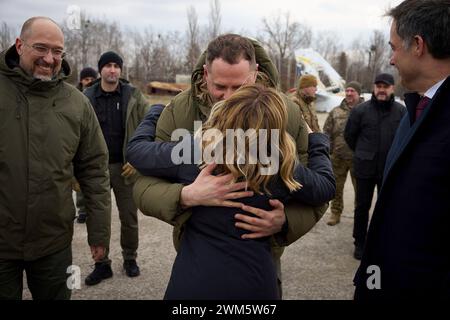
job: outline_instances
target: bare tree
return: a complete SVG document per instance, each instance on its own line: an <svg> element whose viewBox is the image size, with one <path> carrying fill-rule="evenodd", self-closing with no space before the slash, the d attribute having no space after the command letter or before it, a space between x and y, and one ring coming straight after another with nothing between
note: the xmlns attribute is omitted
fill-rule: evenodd
<svg viewBox="0 0 450 320"><path fill-rule="evenodd" d="M370 42L371 43L368 51L369 53L369 61L368 65L372 78L378 73L382 71L389 63L388 58L390 49L388 45L388 41L386 35L382 32L378 30L374 30Z"/></svg>
<svg viewBox="0 0 450 320"><path fill-rule="evenodd" d="M138 81L144 85L150 81L174 82L177 73L186 73L186 50L185 39L180 32L155 33L148 27L142 35L135 34L136 42L137 42L135 51L133 77L139 78Z"/></svg>
<svg viewBox="0 0 450 320"><path fill-rule="evenodd" d="M366 58L367 54L366 49L367 45L362 38L354 40L350 48L346 52L348 63L345 80L348 81L357 81L363 83L365 77L367 73L367 60Z"/></svg>
<svg viewBox="0 0 450 320"><path fill-rule="evenodd" d="M312 41L312 47L323 56L325 60L326 60L333 65L342 49L341 40L340 42L339 36L336 32L332 31L321 31L316 33Z"/></svg>
<svg viewBox="0 0 450 320"><path fill-rule="evenodd" d="M88 58L89 52L94 40L93 38L90 26L91 22L87 17L86 13L82 12L80 16L81 24L80 23L81 28L79 31L80 40L80 44L79 49L81 52L81 64L83 67L87 66L88 62Z"/></svg>
<svg viewBox="0 0 450 320"><path fill-rule="evenodd" d="M137 86L144 90L146 85L150 81L174 82L177 73L181 73L186 72L186 48L184 39L179 32L158 33L153 31L150 25L142 33L136 30L128 32L125 41L127 49L126 56L128 57L129 75L129 79Z"/></svg>
<svg viewBox="0 0 450 320"><path fill-rule="evenodd" d="M347 78L353 80L359 81L363 86L363 90L370 92L372 89L374 77L381 72L391 72L393 71L389 64L389 55L390 51L386 35L380 31L374 30L371 37L361 38L355 40L352 47L351 54L347 54L349 60L347 72Z"/></svg>
<svg viewBox="0 0 450 320"><path fill-rule="evenodd" d="M297 22L291 20L290 13L287 12L283 14L279 13L278 15L272 17L271 19L263 18L263 31L265 35L263 38L263 42L282 59L286 58L288 54L303 46L310 46L312 34L310 28Z"/></svg>
<svg viewBox="0 0 450 320"><path fill-rule="evenodd" d="M221 30L221 11L220 0L212 0L210 1L210 5L209 26L208 24L209 37L208 42L213 39L217 37L220 34Z"/></svg>
<svg viewBox="0 0 450 320"><path fill-rule="evenodd" d="M84 13L81 14L81 28L77 30L68 29L65 23L61 24L65 37L65 45L67 53L67 58L72 68L73 76L72 81L76 82L79 70L87 66L96 66L100 55L106 51L114 51L125 57L125 42L123 38L123 32L118 23L105 21L98 19L91 19ZM128 63L125 61L122 77L128 78Z"/></svg>
<svg viewBox="0 0 450 320"><path fill-rule="evenodd" d="M280 11L277 15L273 16L269 19L263 17L263 35L258 38L267 46L272 57L275 60L280 76L282 87L285 90L292 85L292 80L290 76L289 67L291 64L288 60L293 59L295 50L299 48L309 46L311 42L312 34L311 29L308 27L292 20L289 11L281 15Z"/></svg>
<svg viewBox="0 0 450 320"><path fill-rule="evenodd" d="M336 71L345 79L347 78L348 60L347 54L343 51L342 51L337 60Z"/></svg>
<svg viewBox="0 0 450 320"><path fill-rule="evenodd" d="M186 57L188 69L187 71L190 72L194 69L195 65L200 54L200 48L199 39L200 29L198 23L198 17L195 8L191 5L187 10L188 27L187 32L187 55Z"/></svg>
<svg viewBox="0 0 450 320"><path fill-rule="evenodd" d="M13 30L10 28L6 22L2 22L0 26L0 52L8 48L14 43L14 39Z"/></svg>
<svg viewBox="0 0 450 320"><path fill-rule="evenodd" d="M135 83L144 88L146 82L150 79L152 52L154 38L154 34L151 28L147 26L142 33L137 31L131 32L127 38L131 43L129 44L133 51L128 50L129 56L132 56L129 58L131 70L130 77Z"/></svg>

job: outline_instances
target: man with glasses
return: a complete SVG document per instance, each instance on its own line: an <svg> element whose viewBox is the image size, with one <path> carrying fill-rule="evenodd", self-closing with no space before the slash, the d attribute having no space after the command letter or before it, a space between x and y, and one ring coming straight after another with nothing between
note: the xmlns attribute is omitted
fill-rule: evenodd
<svg viewBox="0 0 450 320"><path fill-rule="evenodd" d="M70 73L70 67L64 59L64 37L62 31L54 21L45 17L34 17L25 22L14 46L0 54L0 299L22 299L23 272L26 272L28 286L34 299L70 299L72 287L67 279L76 268L72 267L72 257L71 246L75 213L72 196L72 176L76 177L84 193L89 217L87 224L89 242L94 260L102 259L110 239L110 198L107 149L97 118L87 98L74 87L64 82Z"/></svg>
<svg viewBox="0 0 450 320"><path fill-rule="evenodd" d="M175 97L160 115L156 131L157 140L170 141L172 132L176 129L184 128L192 132L194 128L194 121L206 121L214 103L228 98L244 84L261 83L269 87L277 88L279 83L277 70L265 51L258 42L235 34L226 34L218 37L210 42L207 49L199 59L192 76L191 88ZM139 178L134 189L135 202L144 214L153 216L174 225L174 241L175 247L179 246L183 230L183 226L190 217L192 206L217 206L240 207L240 204L229 200L250 196L250 192L242 191L246 183L229 184L230 180L223 182L223 177L218 177L204 172L191 184L186 186L179 184L172 184L167 181L153 177L143 177ZM281 276L280 257L285 246L295 241L311 229L324 213L326 206L314 207L301 203L290 203L285 210L281 202L273 200L274 207L272 211L250 208L252 215L243 214L242 210L236 209L236 227L249 231L243 237L247 239L255 239L275 235L272 250L277 271L281 291ZM144 134L130 141L127 157L130 162L140 173L145 174L152 165L164 158L163 149L159 147L155 148L149 140L148 135ZM290 99L283 95L288 108L289 119L288 130L296 142L297 150L300 159L304 164L307 158L308 138L308 131L299 109ZM153 121L154 113L150 112L144 122ZM147 131L143 128L137 128L141 133ZM156 152L159 158L153 158Z"/></svg>
<svg viewBox="0 0 450 320"><path fill-rule="evenodd" d="M65 53L63 49L63 48L58 47L54 48L49 48L46 46L42 44L35 44L29 45L22 39L18 39L22 41L23 45L33 49L37 55L44 56L49 55L47 54L51 51L53 58L54 56L57 60L61 60L65 57Z"/></svg>

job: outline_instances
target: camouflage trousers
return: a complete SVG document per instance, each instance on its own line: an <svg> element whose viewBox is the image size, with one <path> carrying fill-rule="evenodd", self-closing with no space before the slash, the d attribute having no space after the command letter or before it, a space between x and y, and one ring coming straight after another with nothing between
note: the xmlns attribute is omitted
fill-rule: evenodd
<svg viewBox="0 0 450 320"><path fill-rule="evenodd" d="M331 203L331 212L335 214L341 215L344 207L343 202L343 195L344 187L347 177L349 170L352 181L352 184L356 195L356 182L353 171L353 161L340 158L339 157L331 156L332 165L336 181L336 193L334 198ZM356 201L355 204L356 207Z"/></svg>

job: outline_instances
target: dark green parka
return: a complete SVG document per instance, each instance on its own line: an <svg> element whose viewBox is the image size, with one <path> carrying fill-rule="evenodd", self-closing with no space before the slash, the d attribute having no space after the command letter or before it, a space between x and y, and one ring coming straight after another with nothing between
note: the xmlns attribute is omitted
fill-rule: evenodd
<svg viewBox="0 0 450 320"><path fill-rule="evenodd" d="M62 81L70 74L69 65L63 59L62 68L56 79L49 81L41 81L26 74L19 66L19 57L14 46L0 54L0 259L21 259L31 261L57 252L69 246L72 240L75 212L71 185L73 174L77 178L85 196L87 211L89 215L87 222L89 244L108 246L110 238L110 222L111 212L107 149L95 113L87 98L74 87Z"/></svg>

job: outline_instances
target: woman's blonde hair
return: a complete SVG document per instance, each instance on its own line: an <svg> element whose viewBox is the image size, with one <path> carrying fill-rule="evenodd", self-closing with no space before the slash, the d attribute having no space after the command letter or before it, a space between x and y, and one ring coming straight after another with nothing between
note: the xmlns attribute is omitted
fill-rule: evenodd
<svg viewBox="0 0 450 320"><path fill-rule="evenodd" d="M295 142L286 130L287 124L287 110L284 100L276 90L257 84L243 86L239 89L228 99L217 103L212 109L210 116L201 129L196 133L197 139L200 133L203 135L208 129L214 129L221 133L221 141L202 140L203 151L207 147L213 150L217 147L227 146L227 129L240 129L244 131L251 130L255 134L245 135L245 155L239 155L236 141L231 142L235 150L225 150L220 154L221 160L217 166L217 173L232 173L235 181L246 181L248 189L259 193L263 191L270 194L268 184L272 179L274 175L262 175L260 171L266 167L258 158L250 162L250 145L261 138L261 132L266 131L268 153L279 152L279 176L291 192L301 188L301 184L293 180L293 172L297 159ZM272 137L270 130L279 129L279 141L271 141ZM233 159L226 158L228 153L233 154ZM240 162L240 158L245 157L245 164ZM259 149L257 155L262 155ZM278 150L271 150L274 146ZM237 139L234 135L232 139Z"/></svg>

